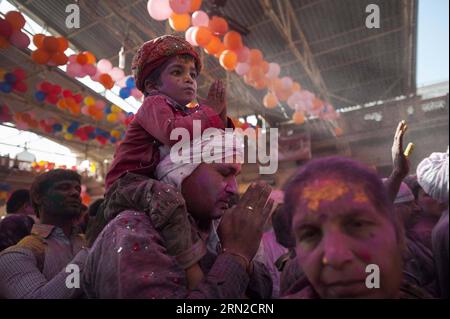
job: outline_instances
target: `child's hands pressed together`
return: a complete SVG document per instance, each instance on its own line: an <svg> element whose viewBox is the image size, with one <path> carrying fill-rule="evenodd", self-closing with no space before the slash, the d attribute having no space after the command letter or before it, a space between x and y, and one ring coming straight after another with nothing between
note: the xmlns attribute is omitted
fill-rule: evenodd
<svg viewBox="0 0 450 319"><path fill-rule="evenodd" d="M207 99L205 100L200 101L201 103L206 105L210 107L219 115L220 115L225 111L226 113L226 90L222 80L216 80L211 85L209 90Z"/></svg>

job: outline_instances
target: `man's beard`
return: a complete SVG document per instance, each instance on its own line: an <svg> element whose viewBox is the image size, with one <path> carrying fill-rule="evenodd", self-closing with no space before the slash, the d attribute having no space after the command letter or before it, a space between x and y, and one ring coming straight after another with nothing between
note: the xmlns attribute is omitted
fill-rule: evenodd
<svg viewBox="0 0 450 319"><path fill-rule="evenodd" d="M43 208L46 213L47 214L53 216L70 220L72 220L76 219L80 217L82 212L82 205L80 204L79 208L76 208L72 206L66 205L64 203L57 201L53 201L47 200L43 202Z"/></svg>

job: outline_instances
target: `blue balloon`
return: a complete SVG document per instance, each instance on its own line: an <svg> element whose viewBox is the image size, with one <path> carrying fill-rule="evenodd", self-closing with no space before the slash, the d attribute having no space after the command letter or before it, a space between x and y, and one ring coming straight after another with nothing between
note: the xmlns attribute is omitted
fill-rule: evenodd
<svg viewBox="0 0 450 319"><path fill-rule="evenodd" d="M57 123L52 126L52 127L55 132L59 132L62 131L62 127L63 128L61 124Z"/></svg>
<svg viewBox="0 0 450 319"><path fill-rule="evenodd" d="M88 134L88 138L91 139L95 139L96 135L94 132L92 132Z"/></svg>
<svg viewBox="0 0 450 319"><path fill-rule="evenodd" d="M96 128L95 131L95 135L101 135L102 134L102 130L100 128Z"/></svg>
<svg viewBox="0 0 450 319"><path fill-rule="evenodd" d="M111 107L109 104L105 109L104 112L106 114L110 114L112 112Z"/></svg>
<svg viewBox="0 0 450 319"><path fill-rule="evenodd" d="M132 89L136 87L135 84L134 78L133 77L129 77L126 81L126 87L130 89Z"/></svg>
<svg viewBox="0 0 450 319"><path fill-rule="evenodd" d="M116 143L117 141L118 140L114 137L111 137L110 141L112 142L110 143Z"/></svg>
<svg viewBox="0 0 450 319"><path fill-rule="evenodd" d="M130 88L126 87L122 88L121 88L119 92L119 96L123 99L124 99L128 98L131 94L131 92Z"/></svg>
<svg viewBox="0 0 450 319"><path fill-rule="evenodd" d="M11 73L6 73L4 77L4 80L8 83L12 85L16 82L17 79L15 75Z"/></svg>
<svg viewBox="0 0 450 319"><path fill-rule="evenodd" d="M41 91L37 91L34 96L35 96L35 99L40 102L43 102L45 100L46 96L46 94L45 93Z"/></svg>
<svg viewBox="0 0 450 319"><path fill-rule="evenodd" d="M4 92L5 93L10 93L12 90L12 85L6 82L4 82L0 84L0 91Z"/></svg>

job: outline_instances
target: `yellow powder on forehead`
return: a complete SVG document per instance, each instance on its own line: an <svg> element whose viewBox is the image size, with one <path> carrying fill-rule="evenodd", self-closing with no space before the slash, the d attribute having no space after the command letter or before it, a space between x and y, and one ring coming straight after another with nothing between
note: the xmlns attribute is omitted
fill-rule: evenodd
<svg viewBox="0 0 450 319"><path fill-rule="evenodd" d="M302 198L307 202L307 207L312 211L317 211L322 200L323 201L332 201L336 200L341 197L346 195L351 190L353 194L353 200L356 202L363 203L370 202L366 194L363 189L362 185L350 185L342 181L336 180L318 180L304 187L302 194Z"/></svg>

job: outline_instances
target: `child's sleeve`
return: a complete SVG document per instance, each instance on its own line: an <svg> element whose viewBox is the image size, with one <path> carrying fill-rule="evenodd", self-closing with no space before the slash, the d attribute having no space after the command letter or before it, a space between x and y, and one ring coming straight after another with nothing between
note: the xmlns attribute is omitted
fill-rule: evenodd
<svg viewBox="0 0 450 319"><path fill-rule="evenodd" d="M170 135L173 129L178 128L183 128L187 129L191 137L193 136L193 128L194 120L201 121L201 132L208 128L215 128L224 129L225 127L223 122L219 116L210 108L206 106L199 108L192 114L182 117L176 117L173 109L168 103L164 97L158 96L145 99L144 103L136 114L136 121L150 134L165 145L171 146L177 142L179 137L175 140L170 140Z"/></svg>

